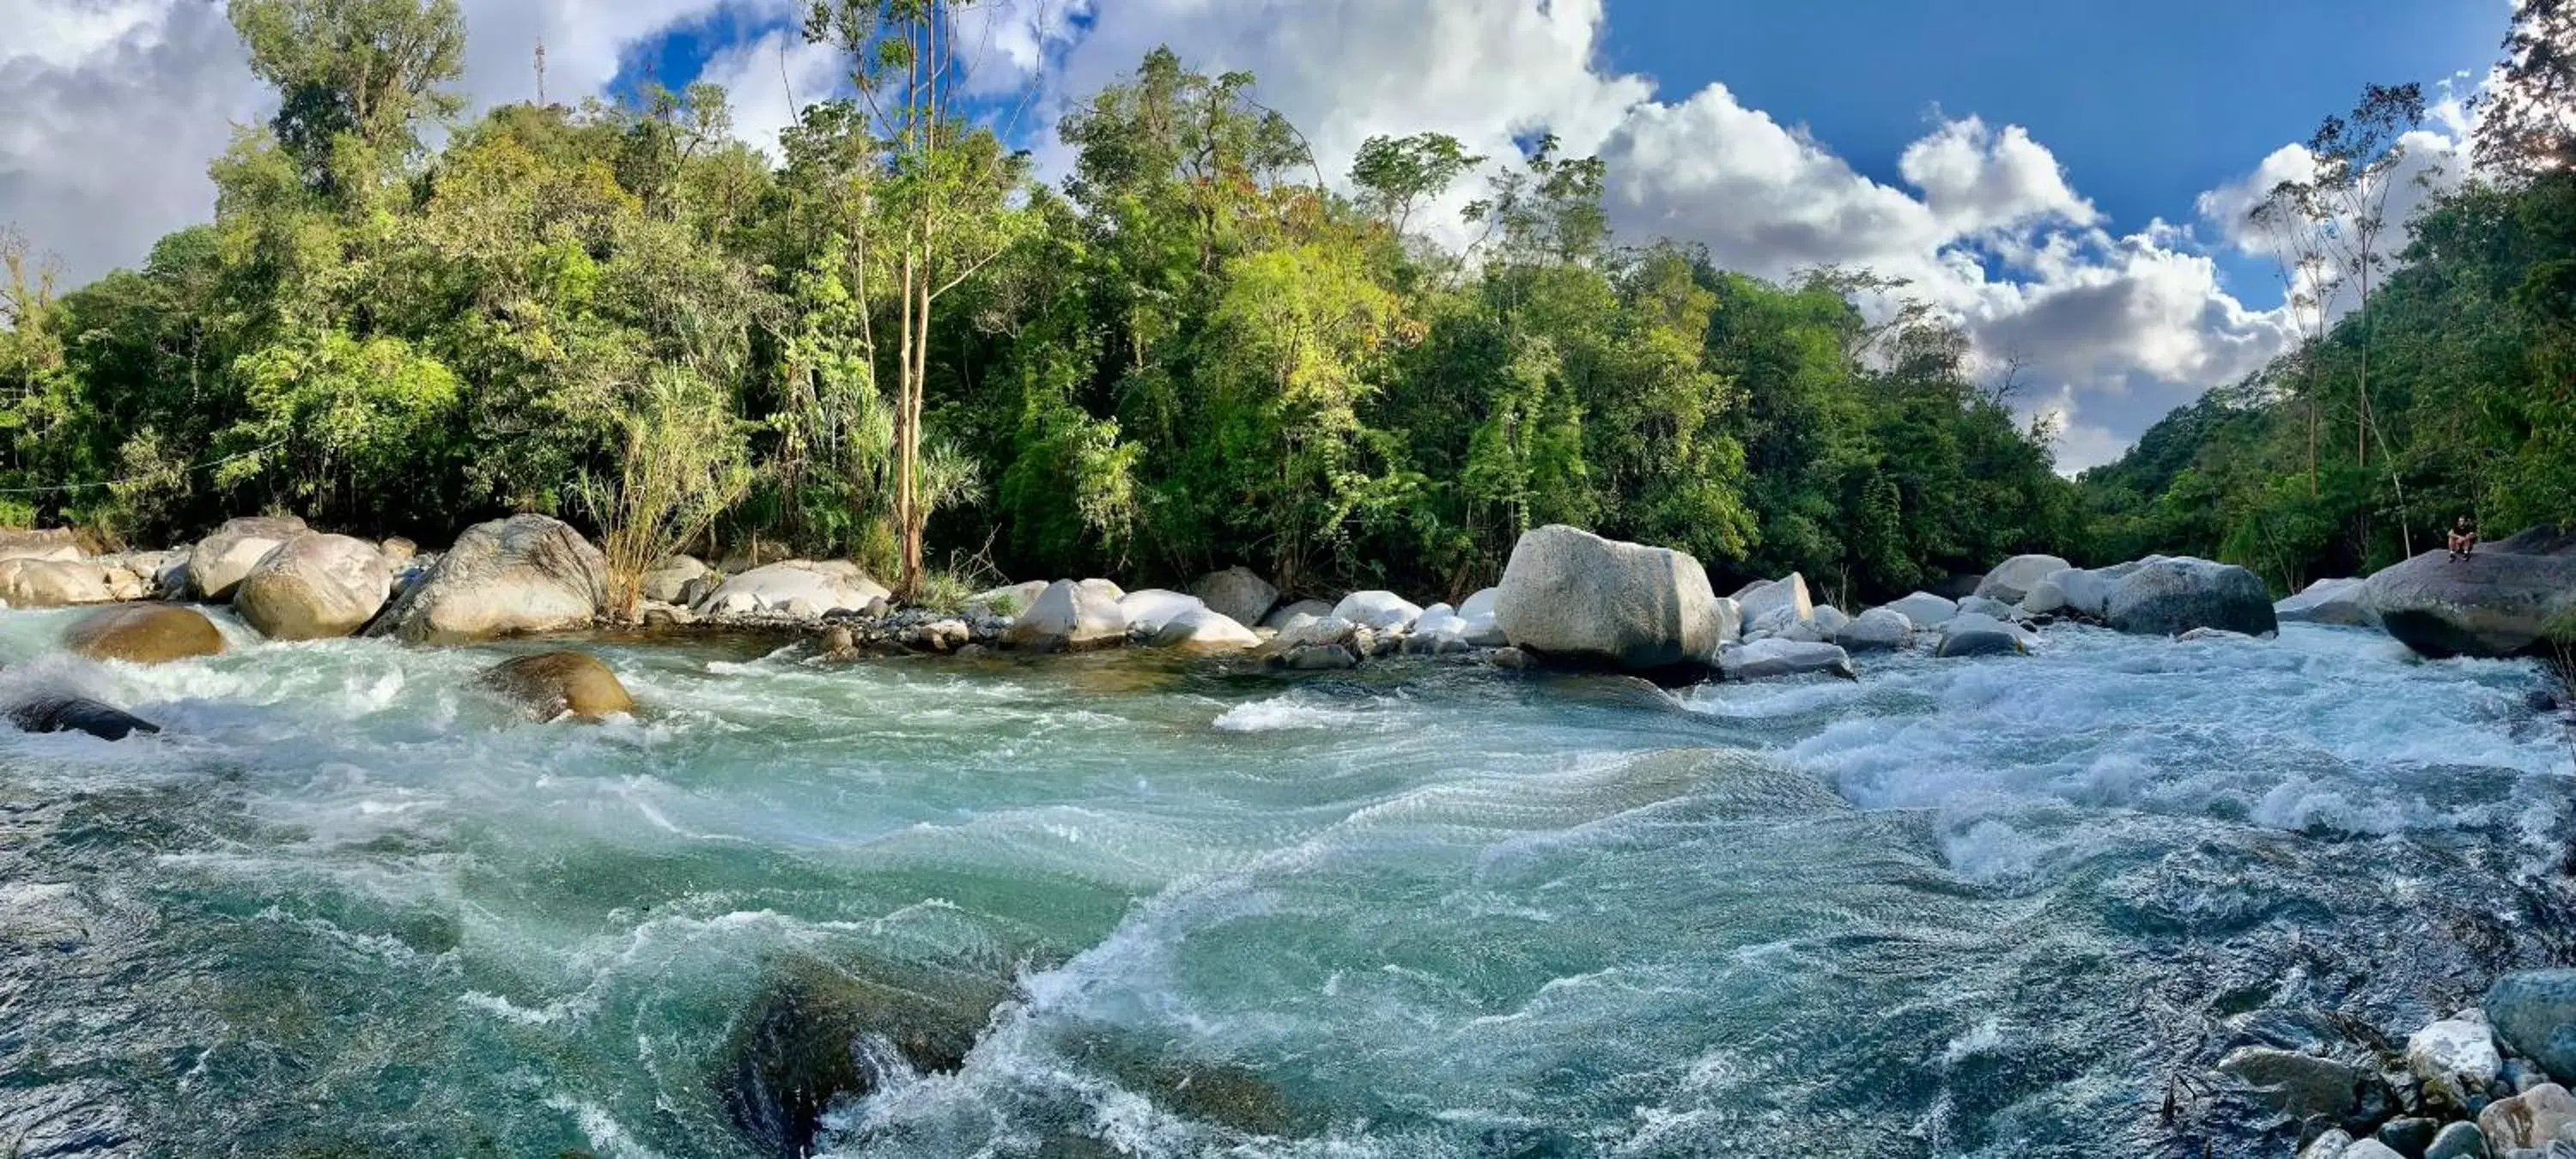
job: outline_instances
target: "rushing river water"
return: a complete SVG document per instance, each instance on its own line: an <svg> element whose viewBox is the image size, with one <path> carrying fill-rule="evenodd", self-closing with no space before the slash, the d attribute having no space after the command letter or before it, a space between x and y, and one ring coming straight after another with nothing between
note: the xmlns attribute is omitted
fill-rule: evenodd
<svg viewBox="0 0 2576 1159"><path fill-rule="evenodd" d="M67 686L134 709L168 731L124 743L0 731L0 1155L757 1155L726 1098L736 1047L778 1027L782 983L811 1005L848 977L906 994L980 993L971 1051L955 1074L888 1070L878 1092L832 1107L818 1147L846 1155L1793 1156L2287 1154L2291 1135L2192 1079L2228 1046L2264 1040L2352 1052L2371 1026L2397 1033L2477 993L2496 970L2568 954L2570 749L2529 664L2418 661L2378 634L2292 625L2278 642L2168 643L2061 626L2034 658L1864 660L1862 680L1707 686L1672 696L1620 678L1521 676L1422 661L1292 680L1129 654L1023 662L891 661L832 667L768 647L595 643L647 709L606 726L524 724L470 690L473 673L522 646L412 651L373 641L258 646L160 669L91 665L54 654L63 613L0 613L0 697Z"/></svg>

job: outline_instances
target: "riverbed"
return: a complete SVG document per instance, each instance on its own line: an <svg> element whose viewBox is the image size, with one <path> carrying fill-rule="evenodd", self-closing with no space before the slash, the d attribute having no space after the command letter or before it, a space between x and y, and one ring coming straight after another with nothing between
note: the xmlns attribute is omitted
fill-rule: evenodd
<svg viewBox="0 0 2576 1159"><path fill-rule="evenodd" d="M1419 659L1299 678L1150 654L829 663L767 641L590 641L644 708L601 726L526 723L472 689L475 672L534 643L433 651L368 640L264 645L229 621L230 654L154 668L88 664L55 651L68 613L0 612L0 697L69 688L134 710L166 731L130 741L0 734L0 1154L756 1156L725 1095L728 1059L782 977L819 969L927 991L985 987L996 998L955 1073L889 1071L879 1091L832 1107L816 1146L835 1155L1458 1156L2287 1154L2291 1136L2198 1078L2227 1047L2260 1041L2346 1051L2474 999L2494 973L2576 951L2567 878L2572 749L2529 663L2419 660L2379 633L2289 624L2278 640L2169 642L2059 625L2030 658L1860 657L1862 676L1661 690L1619 677L1532 675Z"/></svg>

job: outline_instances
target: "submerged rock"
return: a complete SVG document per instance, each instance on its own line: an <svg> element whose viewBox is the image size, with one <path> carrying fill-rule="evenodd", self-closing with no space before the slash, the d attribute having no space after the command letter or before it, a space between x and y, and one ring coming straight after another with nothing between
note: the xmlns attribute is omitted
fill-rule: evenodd
<svg viewBox="0 0 2576 1159"><path fill-rule="evenodd" d="M604 606L606 565L600 553L569 526L548 516L525 514L477 525L467 530L416 585L404 593L368 630L370 636L392 636L411 643L453 643L486 640L509 634L560 631L586 627L594 622Z"/></svg>
<svg viewBox="0 0 2576 1159"><path fill-rule="evenodd" d="M1116 645L1125 641L1126 623L1116 598L1097 588L1060 580L1048 585L1025 612L1018 614L1004 636L1004 643L1015 649L1031 651L1082 650Z"/></svg>
<svg viewBox="0 0 2576 1159"><path fill-rule="evenodd" d="M2246 568L2193 558L2168 558L2149 563L2118 579L2112 586L2105 617L2110 627L2123 633L2172 636L2198 628L2217 628L2256 637L2277 632L2278 626L2267 585Z"/></svg>
<svg viewBox="0 0 2576 1159"><path fill-rule="evenodd" d="M2017 625L2007 623L1983 613L1963 612L1943 625L1942 634L1934 652L1938 657L1953 658L1992 655L2023 655L2028 653L2029 633Z"/></svg>
<svg viewBox="0 0 2576 1159"><path fill-rule="evenodd" d="M1342 644L1298 644L1275 653L1269 661L1275 666L1296 671L1319 671L1352 669L1358 666L1361 657L1350 646Z"/></svg>
<svg viewBox="0 0 2576 1159"><path fill-rule="evenodd" d="M22 731L30 733L81 732L107 741L120 741L131 735L159 733L158 726L113 706L86 697L65 696L43 698L17 705L8 711L8 719Z"/></svg>
<svg viewBox="0 0 2576 1159"><path fill-rule="evenodd" d="M202 599L217 603L231 599L237 586L270 551L310 531L302 519L290 516L258 516L230 519L191 548L189 563L189 587Z"/></svg>
<svg viewBox="0 0 2576 1159"><path fill-rule="evenodd" d="M519 657L494 666L478 678L480 683L514 700L526 714L537 720L551 720L568 715L576 719L594 721L635 708L633 700L614 672L594 656L582 652L558 651Z"/></svg>
<svg viewBox="0 0 2576 1159"><path fill-rule="evenodd" d="M1516 544L1501 584L1496 609L1498 625L1514 647L1551 659L1643 671L1712 664L1719 646L1736 632L1726 615L1733 605L1721 603L1709 586L1705 569L1688 553L1609 540L1568 526L1552 525L1525 533Z"/></svg>
<svg viewBox="0 0 2576 1159"><path fill-rule="evenodd" d="M2366 1077L2359 1068L2323 1057L2268 1047L2250 1046L2231 1051L2217 1066L2218 1070L2246 1084L2259 1102L2297 1120L2319 1115L2337 1122L2349 1117L2363 1102L2362 1085Z"/></svg>
<svg viewBox="0 0 2576 1159"><path fill-rule="evenodd" d="M271 639L293 641L343 637L358 631L382 609L392 590L392 574L383 554L371 543L341 535L307 534L293 538L272 550L236 585L232 601L241 620Z"/></svg>
<svg viewBox="0 0 2576 1159"><path fill-rule="evenodd" d="M1856 680L1856 673L1844 649L1834 645L1774 638L1724 646L1721 650L1719 667L1728 679L1752 680L1821 673Z"/></svg>
<svg viewBox="0 0 2576 1159"><path fill-rule="evenodd" d="M731 1028L711 1082L729 1119L758 1153L796 1159L812 1154L823 1115L837 1100L861 1098L904 1073L950 1073L960 1066L1006 991L998 981L980 987L911 979L901 986L884 984L805 959L789 962Z"/></svg>
<svg viewBox="0 0 2576 1159"><path fill-rule="evenodd" d="M1973 594L2007 604L2017 604L2027 597L2030 591L2051 574L2070 569L2071 565L2066 559L2052 555L2032 554L2012 557L1992 569L1979 583Z"/></svg>
<svg viewBox="0 0 2576 1159"><path fill-rule="evenodd" d="M163 604L133 604L101 608L86 614L67 630L64 641L69 650L92 659L152 664L219 654L224 650L224 639L211 621L197 609Z"/></svg>
<svg viewBox="0 0 2576 1159"><path fill-rule="evenodd" d="M2539 526L2499 542L2480 546L2468 559L2452 560L2446 550L2430 551L2374 574L2367 582L2363 599L2389 633L2421 654L2437 657L2461 656L2504 657L2545 655L2551 649L2553 636L2576 631L2576 531Z"/></svg>
<svg viewBox="0 0 2576 1159"><path fill-rule="evenodd" d="M2576 969L2546 969L2509 973L2495 980L2480 1006L2495 1036L2517 1053L2537 1062L2552 1077L2564 1080L2576 1077Z"/></svg>
<svg viewBox="0 0 2576 1159"><path fill-rule="evenodd" d="M1277 588L1257 574L1241 565L1202 575L1189 589L1208 608L1242 625L1259 625L1278 602L1280 594Z"/></svg>

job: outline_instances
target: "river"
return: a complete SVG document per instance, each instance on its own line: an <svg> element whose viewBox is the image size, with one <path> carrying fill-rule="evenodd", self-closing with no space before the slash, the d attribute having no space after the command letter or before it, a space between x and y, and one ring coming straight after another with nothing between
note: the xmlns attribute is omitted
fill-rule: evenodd
<svg viewBox="0 0 2576 1159"><path fill-rule="evenodd" d="M2528 663L2418 660L2378 633L2291 625L2277 641L2170 642L2057 626L2032 658L1862 657L1863 677L1658 691L1624 678L1531 676L1416 660L1296 680L1142 655L826 665L763 643L593 641L645 709L602 726L522 723L470 687L476 671L531 644L428 651L369 641L260 645L161 668L91 665L55 651L68 613L0 612L0 698L68 687L135 710L167 731L127 741L0 734L0 1155L758 1155L726 1094L736 1052L795 977L858 978L913 994L983 993L969 1052L953 1074L888 1067L879 1089L824 1116L819 1151L864 1156L2033 1156L2288 1153L2290 1136L2196 1079L2229 1046L2258 1041L2343 1049L2473 1000L2494 973L2576 950L2567 878L2571 748Z"/></svg>

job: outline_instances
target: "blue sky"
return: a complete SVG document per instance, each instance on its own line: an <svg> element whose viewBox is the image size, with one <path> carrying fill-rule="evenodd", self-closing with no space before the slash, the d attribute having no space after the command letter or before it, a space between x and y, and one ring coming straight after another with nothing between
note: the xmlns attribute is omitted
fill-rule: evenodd
<svg viewBox="0 0 2576 1159"><path fill-rule="evenodd" d="M2057 157L2072 186L2096 203L2116 230L2142 229L2150 220L2189 221L2198 194L2244 174L2255 159L2308 134L2322 117L2348 107L2367 81L2436 83L2492 61L2502 28L2503 0L2167 0L2152 7L2081 0L1835 0L1829 4L1726 0L1609 0L1604 66L1651 77L1667 99L1721 82L1743 103L1806 129L1868 178L1899 186L1898 156L1945 116L1977 115L1991 123L2024 126ZM678 87L726 50L793 25L743 0L722 0L712 11L666 28L622 51L610 91L623 96L649 78ZM2269 306L2281 298L2271 265L2261 259L2220 254L2229 287L2250 304Z"/></svg>

